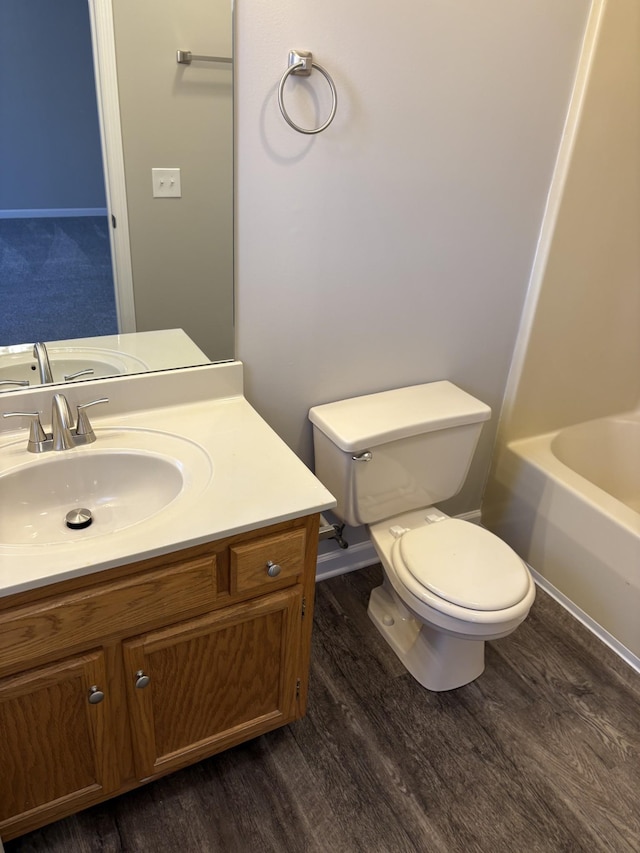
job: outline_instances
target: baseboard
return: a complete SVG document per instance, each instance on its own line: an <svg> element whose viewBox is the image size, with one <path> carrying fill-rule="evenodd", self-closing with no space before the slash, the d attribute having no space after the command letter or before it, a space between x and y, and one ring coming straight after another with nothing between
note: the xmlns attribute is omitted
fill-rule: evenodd
<svg viewBox="0 0 640 853"><path fill-rule="evenodd" d="M336 543L335 550L319 555L317 562L316 581L320 581L373 565L379 562L378 556L371 542L367 541L350 546L346 549L341 549Z"/></svg>
<svg viewBox="0 0 640 853"><path fill-rule="evenodd" d="M88 217L107 215L107 207L103 208L74 208L52 209L32 209L0 210L0 219L44 218Z"/></svg>
<svg viewBox="0 0 640 853"><path fill-rule="evenodd" d="M640 674L640 659L614 637L599 624L589 616L545 578L530 566L528 566L536 584L580 622L593 634L606 645L633 669Z"/></svg>
<svg viewBox="0 0 640 853"><path fill-rule="evenodd" d="M320 555L317 560L316 581L323 580L373 565L380 562L379 558L372 543L368 540L351 546L346 549L342 549L336 544L334 550ZM474 523L480 523L480 511L476 510L456 516L458 518Z"/></svg>

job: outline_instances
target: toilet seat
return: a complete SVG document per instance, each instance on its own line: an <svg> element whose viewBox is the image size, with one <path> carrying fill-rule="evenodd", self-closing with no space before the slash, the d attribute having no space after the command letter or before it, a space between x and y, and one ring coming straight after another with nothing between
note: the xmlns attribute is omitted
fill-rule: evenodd
<svg viewBox="0 0 640 853"><path fill-rule="evenodd" d="M530 590L530 578L524 563L509 546L489 531L463 520L450 518L420 526L404 531L393 551L394 562L400 561L402 566L421 587L450 604L476 611L495 611L510 608L522 601Z"/></svg>

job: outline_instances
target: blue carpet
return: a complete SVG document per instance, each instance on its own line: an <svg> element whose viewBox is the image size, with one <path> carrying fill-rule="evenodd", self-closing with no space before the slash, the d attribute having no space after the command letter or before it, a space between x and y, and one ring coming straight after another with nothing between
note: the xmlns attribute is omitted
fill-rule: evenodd
<svg viewBox="0 0 640 853"><path fill-rule="evenodd" d="M100 217L39 218L29 219L0 219L0 345L6 346L20 343L92 336L118 333L107 217Z"/></svg>

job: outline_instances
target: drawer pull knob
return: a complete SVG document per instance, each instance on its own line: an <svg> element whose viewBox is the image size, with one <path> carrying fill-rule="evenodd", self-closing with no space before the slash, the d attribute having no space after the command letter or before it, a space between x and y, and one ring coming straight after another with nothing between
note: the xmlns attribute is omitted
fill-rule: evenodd
<svg viewBox="0 0 640 853"><path fill-rule="evenodd" d="M97 704L101 703L104 699L104 693L99 689L97 685L90 686L88 700L90 704Z"/></svg>
<svg viewBox="0 0 640 853"><path fill-rule="evenodd" d="M269 577L276 577L280 574L281 570L281 566L271 561L267 561L267 573Z"/></svg>
<svg viewBox="0 0 640 853"><path fill-rule="evenodd" d="M142 689L147 687L150 682L150 677L145 674L143 670L138 670L136 673L135 688Z"/></svg>

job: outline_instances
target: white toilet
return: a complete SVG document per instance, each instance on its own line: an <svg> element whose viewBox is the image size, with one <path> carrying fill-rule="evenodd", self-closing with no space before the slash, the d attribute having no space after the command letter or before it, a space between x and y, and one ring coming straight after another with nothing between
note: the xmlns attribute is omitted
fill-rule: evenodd
<svg viewBox="0 0 640 853"><path fill-rule="evenodd" d="M490 408L448 381L439 381L316 406L308 414L313 425L316 475L337 499L336 515L349 526L366 524L384 569L384 584L371 592L368 611L374 623L411 674L426 688L437 692L457 688L477 678L484 670L484 642L509 635L526 617L535 599L535 587L527 567L511 548L492 533L472 523L449 517L432 505L456 495L465 481L484 421L490 419Z"/></svg>

